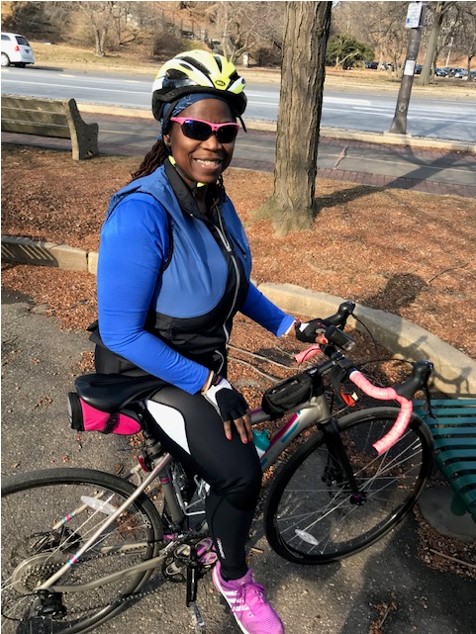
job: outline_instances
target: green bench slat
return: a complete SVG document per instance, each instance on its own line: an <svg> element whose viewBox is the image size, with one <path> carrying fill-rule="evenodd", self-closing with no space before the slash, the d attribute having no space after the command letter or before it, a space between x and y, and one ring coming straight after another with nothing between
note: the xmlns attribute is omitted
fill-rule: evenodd
<svg viewBox="0 0 476 634"><path fill-rule="evenodd" d="M473 416L456 416L452 418L446 418L439 417L436 419L429 418L425 420L430 427L443 427L441 426L454 427L464 425L473 430L476 436L476 421L475 423L476 409Z"/></svg>
<svg viewBox="0 0 476 634"><path fill-rule="evenodd" d="M471 444L463 443L464 439L460 439L459 443L456 439L450 439L451 443L444 440L439 439L434 442L434 447L439 450L439 454L450 454L461 455L461 457L472 458L476 461L476 443ZM460 452L467 452L463 453Z"/></svg>
<svg viewBox="0 0 476 634"><path fill-rule="evenodd" d="M441 442L446 442L449 446L454 445L464 445L470 447L476 447L476 436L469 434L463 429L457 431L441 430L431 430L434 440L437 440Z"/></svg>
<svg viewBox="0 0 476 634"><path fill-rule="evenodd" d="M436 459L439 466L444 470L446 475L453 477L459 473L463 473L472 479L476 488L476 466L474 462L473 463L464 461L463 462L457 461L449 462L440 459L440 456L437 456Z"/></svg>
<svg viewBox="0 0 476 634"><path fill-rule="evenodd" d="M414 401L414 411L427 425L433 437L435 452L435 462L452 487L455 493L452 509L458 514L462 514L466 510L471 514L472 518L476 523L476 399L469 398L459 399L436 399L431 401L431 407L434 418L427 411L425 401Z"/></svg>

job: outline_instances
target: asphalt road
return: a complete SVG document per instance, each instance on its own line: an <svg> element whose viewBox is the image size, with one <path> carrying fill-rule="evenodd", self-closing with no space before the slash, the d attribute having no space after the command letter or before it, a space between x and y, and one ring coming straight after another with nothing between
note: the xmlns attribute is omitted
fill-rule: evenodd
<svg viewBox="0 0 476 634"><path fill-rule="evenodd" d="M23 69L10 67L2 70L2 93L7 93L60 99L75 98L78 104L89 103L137 108L149 110L152 77L140 76L133 78L129 75L77 72L41 67L31 67ZM380 132L388 131L394 117L398 86L382 91L372 89L366 90L325 88L321 126ZM408 116L408 133L417 136L476 142L476 94L471 99L449 98L435 98L428 94L414 93L411 99ZM247 88L248 99L247 118L276 122L279 100L279 84L262 84L249 82Z"/></svg>
<svg viewBox="0 0 476 634"><path fill-rule="evenodd" d="M450 574L428 568L417 555L418 535L415 522L411 516L401 527L374 546L342 562L321 567L301 567L287 563L272 553L263 536L260 517L255 521L252 541L262 552L254 555L251 562L258 579L264 582L286 625L286 634L368 634L372 632L399 634L410 632L417 634L473 634L476 603L476 583ZM131 456L124 438L83 433L81 449L68 425L66 413L66 394L72 387L82 352L92 349L86 334L61 331L56 321L42 314L42 306L34 308L28 298L19 296L7 289L2 294L2 372L3 376L2 475L64 465L97 468L113 471L117 465L130 463ZM115 619L95 631L100 634L136 632L146 634L157 631L165 634L190 633L190 619L185 607L184 585L178 584L157 584L159 591L146 597ZM238 629L221 604L208 576L200 583L199 603L206 620L208 634L238 634ZM384 620L384 626L376 628Z"/></svg>

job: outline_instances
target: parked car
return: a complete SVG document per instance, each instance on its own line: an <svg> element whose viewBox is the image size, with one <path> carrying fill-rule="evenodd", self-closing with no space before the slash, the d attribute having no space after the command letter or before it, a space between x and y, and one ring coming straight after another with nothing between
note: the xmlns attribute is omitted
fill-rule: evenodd
<svg viewBox="0 0 476 634"><path fill-rule="evenodd" d="M462 73L464 73L465 69L461 68L450 67L448 68L445 67L445 70L447 70L449 78L450 77L462 78Z"/></svg>
<svg viewBox="0 0 476 634"><path fill-rule="evenodd" d="M417 75L421 74L423 66L420 64L416 64L415 67L414 74Z"/></svg>
<svg viewBox="0 0 476 634"><path fill-rule="evenodd" d="M372 61L366 61L365 64L365 68L372 69L378 69L378 62L376 61L370 62Z"/></svg>
<svg viewBox="0 0 476 634"><path fill-rule="evenodd" d="M24 68L28 64L34 64L35 60L33 51L26 37L19 34L1 32L1 66L6 67L12 65Z"/></svg>
<svg viewBox="0 0 476 634"><path fill-rule="evenodd" d="M446 77L448 76L448 72L445 69L436 67L438 68L435 68L435 76L440 77Z"/></svg>

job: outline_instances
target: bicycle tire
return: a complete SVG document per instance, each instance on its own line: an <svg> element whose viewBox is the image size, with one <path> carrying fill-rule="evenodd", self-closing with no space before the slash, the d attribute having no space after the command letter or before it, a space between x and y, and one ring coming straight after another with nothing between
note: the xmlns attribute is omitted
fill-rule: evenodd
<svg viewBox="0 0 476 634"><path fill-rule="evenodd" d="M326 564L352 555L375 543L397 525L413 507L431 472L432 464L432 440L429 431L421 419L413 415L406 433L388 452L379 457L370 446L392 426L399 410L391 407L376 407L355 412L338 419L339 430L353 467L354 475L366 498L362 505L353 503L349 486L342 476L342 471L330 475L327 466L331 460L322 432L318 431L296 451L280 469L271 484L264 511L265 534L270 545L277 554L290 562L307 565Z"/></svg>
<svg viewBox="0 0 476 634"><path fill-rule="evenodd" d="M136 487L127 481L113 475L90 469L60 468L7 477L3 479L1 491L2 502L2 631L19 633L26 632L47 632L53 634L88 632L123 610L129 597L142 588L153 571L140 572L86 591L63 593L60 600L67 611L65 616L46 617L35 614L35 604L39 595L33 591L39 582L43 582L76 552L80 544L86 541L112 508L116 508L135 491ZM152 558L159 552L162 538L162 525L160 515L150 499L143 493L133 502L65 575L67 584L91 581L117 570L124 570L134 563ZM117 553L117 548L128 545L128 552ZM95 497L100 503L90 502ZM70 518L73 510L78 512Z"/></svg>

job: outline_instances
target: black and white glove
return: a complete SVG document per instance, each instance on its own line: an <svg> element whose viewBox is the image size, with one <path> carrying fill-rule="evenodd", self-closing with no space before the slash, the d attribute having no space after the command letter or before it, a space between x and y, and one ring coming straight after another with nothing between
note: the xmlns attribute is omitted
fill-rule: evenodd
<svg viewBox="0 0 476 634"><path fill-rule="evenodd" d="M319 336L325 336L326 330L326 325L321 319L317 318L309 321L310 322L305 322L295 321L295 332L297 340L307 343L315 343Z"/></svg>
<svg viewBox="0 0 476 634"><path fill-rule="evenodd" d="M228 381L220 376L215 376L212 381L210 386L202 394L215 408L224 422L225 430L225 434L228 439L232 438L231 423L233 421L242 441L246 443L253 438L251 429L251 425L248 413L248 405L243 395L236 390Z"/></svg>

